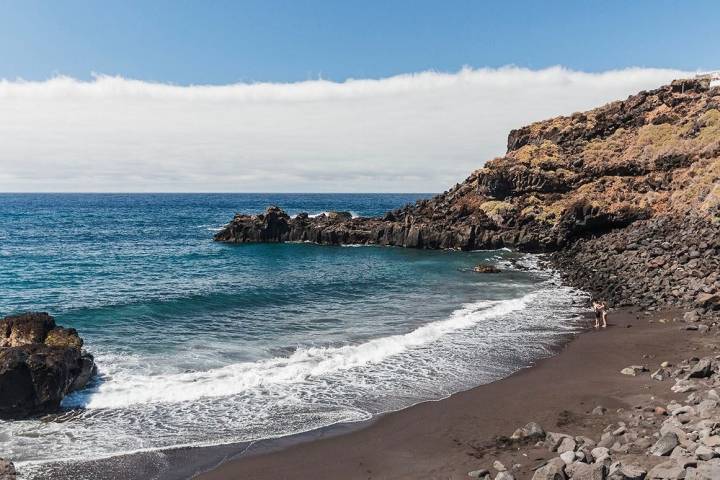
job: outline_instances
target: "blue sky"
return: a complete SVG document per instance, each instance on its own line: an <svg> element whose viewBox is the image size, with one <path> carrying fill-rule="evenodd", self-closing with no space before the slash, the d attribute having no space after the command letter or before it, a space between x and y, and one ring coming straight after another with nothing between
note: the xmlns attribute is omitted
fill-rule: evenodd
<svg viewBox="0 0 720 480"><path fill-rule="evenodd" d="M718 41L720 2L620 1L338 1L156 1L0 0L0 191L188 192L192 191L263 192L374 192L442 191L505 151L507 132L531 122L583 110L707 70L720 68Z"/></svg>
<svg viewBox="0 0 720 480"><path fill-rule="evenodd" d="M320 77L338 81L350 78L378 78L423 70L456 71L463 66L496 67L510 64L535 69L557 65L590 73L633 66L702 70L720 66L719 40L720 1L500 1L290 1L78 1L0 0L0 78L42 80L60 74L87 80L93 72L183 85L265 81L294 82Z"/></svg>

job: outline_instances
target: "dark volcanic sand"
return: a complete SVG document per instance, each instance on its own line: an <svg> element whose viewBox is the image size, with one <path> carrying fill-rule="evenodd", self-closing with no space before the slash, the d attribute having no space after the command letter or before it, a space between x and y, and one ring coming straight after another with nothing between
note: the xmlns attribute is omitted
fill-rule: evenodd
<svg viewBox="0 0 720 480"><path fill-rule="evenodd" d="M678 316L667 313L650 316L623 311L610 316L610 328L581 335L565 347L559 355L542 361L505 379L454 395L442 401L425 403L383 416L365 428L342 435L282 447L256 444L240 457L196 478L200 480L260 479L465 479L469 470L488 468L497 457L507 466L517 463L523 464L517 478L531 478L530 468L553 455L541 448L523 448L527 458L511 448L496 447L493 437L508 435L529 421L538 421L546 430L584 434L598 439L603 428L614 421L617 409L642 404L666 405L670 399L684 396L670 393L670 383L651 380L648 375L629 377L618 372L630 364L643 364L651 368L666 360L674 362L698 348L697 333L680 330L680 324L659 322ZM590 411L599 404L610 409L605 416L590 415Z"/></svg>
<svg viewBox="0 0 720 480"><path fill-rule="evenodd" d="M538 421L546 430L586 435L598 439L604 427L617 420L616 410L642 404L664 405L687 394L671 394L670 383L651 380L647 374L636 377L623 376L619 371L629 365L642 364L652 368L666 360L674 362L692 355L702 356L707 341L698 333L681 330L683 324L659 321L683 316L673 312L648 315L623 311L610 314L610 328L579 335L555 356L544 360L507 378L460 393L440 401L422 403L363 424L342 425L291 437L241 445L181 449L122 456L65 467L59 465L54 479L171 480L193 478L200 480L256 480L421 479L467 479L467 471L491 467L493 460L498 459L508 466L518 463L524 465L516 474L518 479L531 478L531 468L554 455L542 448L523 447L521 454L517 448L496 446L495 437L511 435L514 430L530 421ZM597 404L610 409L605 416L589 415ZM192 476L209 469L208 473Z"/></svg>

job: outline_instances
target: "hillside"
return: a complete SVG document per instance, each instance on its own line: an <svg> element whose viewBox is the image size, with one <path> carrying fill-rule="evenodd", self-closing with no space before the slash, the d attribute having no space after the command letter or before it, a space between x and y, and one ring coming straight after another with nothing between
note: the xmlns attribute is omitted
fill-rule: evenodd
<svg viewBox="0 0 720 480"><path fill-rule="evenodd" d="M493 160L445 193L390 212L381 218L351 218L340 213L312 218L302 214L292 219L276 206L257 216L237 215L214 239L218 241L241 243L252 242L306 241L328 244L363 243L421 248L487 249L509 247L530 252L557 252L552 258L570 282L602 295L613 303L639 303L647 306L678 304L711 308L718 304L720 235L720 88L709 88L709 80L683 80L584 112L537 122L509 133L507 154Z"/></svg>

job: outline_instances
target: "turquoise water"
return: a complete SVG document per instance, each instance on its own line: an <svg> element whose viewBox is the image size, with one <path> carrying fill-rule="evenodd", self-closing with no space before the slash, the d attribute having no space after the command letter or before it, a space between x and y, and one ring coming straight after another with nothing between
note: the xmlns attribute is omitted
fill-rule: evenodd
<svg viewBox="0 0 720 480"><path fill-rule="evenodd" d="M185 445L205 445L265 438L305 431L343 421L355 421L495 380L546 355L562 336L576 329L578 293L559 285L552 274L535 269L535 258L506 251L478 252L423 251L377 247L330 247L307 244L259 245L226 245L212 242L212 234L237 212L256 213L275 203L291 213L345 210L361 216L377 215L427 195L229 194L96 195L92 194L0 194L0 314L31 310L48 310L61 324L79 329L101 372L91 387L65 399L68 414L41 421L0 422L3 454L18 461L30 477L41 474L43 462L108 456L125 452ZM480 261L500 264L503 274L478 276L469 269Z"/></svg>

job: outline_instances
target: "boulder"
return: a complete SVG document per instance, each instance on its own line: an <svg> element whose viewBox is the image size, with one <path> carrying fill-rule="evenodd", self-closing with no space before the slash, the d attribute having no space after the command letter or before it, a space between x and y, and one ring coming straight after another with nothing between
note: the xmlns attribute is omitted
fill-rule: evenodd
<svg viewBox="0 0 720 480"><path fill-rule="evenodd" d="M666 368L661 367L657 370L651 374L651 378L658 381L663 381L666 379L670 378L671 372Z"/></svg>
<svg viewBox="0 0 720 480"><path fill-rule="evenodd" d="M573 438L568 436L568 437L563 438L557 448L557 452L561 454L567 452L574 452L577 446L577 442Z"/></svg>
<svg viewBox="0 0 720 480"><path fill-rule="evenodd" d="M607 477L607 467L603 464L600 463L596 464L589 464L578 462L566 467L566 471L572 480L605 480Z"/></svg>
<svg viewBox="0 0 720 480"><path fill-rule="evenodd" d="M625 375L631 376L635 376L640 373L648 371L647 367L640 365L632 365L623 369L619 372Z"/></svg>
<svg viewBox="0 0 720 480"><path fill-rule="evenodd" d="M697 467L693 469L689 468L687 469L688 473L685 480L715 480L720 479L720 464L714 458L714 460L703 462L698 462Z"/></svg>
<svg viewBox="0 0 720 480"><path fill-rule="evenodd" d="M694 454L697 459L705 461L709 460L718 456L718 454L712 449L704 445L700 445L695 449Z"/></svg>
<svg viewBox="0 0 720 480"><path fill-rule="evenodd" d="M38 313L34 312L6 317L0 321L0 418L19 418L52 412L58 409L63 398L70 392L83 388L97 370L92 355L82 350L83 342L74 329L66 329L56 325L53 317L44 312Z"/></svg>
<svg viewBox="0 0 720 480"><path fill-rule="evenodd" d="M718 447L720 447L720 435L708 435L700 438L700 442L701 441L703 445L713 448Z"/></svg>
<svg viewBox="0 0 720 480"><path fill-rule="evenodd" d="M608 456L609 454L609 450L608 448L599 446L600 447L596 447L591 450L591 454L596 460L604 458Z"/></svg>
<svg viewBox="0 0 720 480"><path fill-rule="evenodd" d="M665 456L670 455L674 448L678 446L679 442L677 434L673 432L668 432L663 435L660 438L650 450L650 454L657 456Z"/></svg>
<svg viewBox="0 0 720 480"><path fill-rule="evenodd" d="M545 465L536 470L531 480L565 480L568 478L565 474L565 462L559 458L554 458Z"/></svg>
<svg viewBox="0 0 720 480"><path fill-rule="evenodd" d="M567 466L575 462L576 458L575 452L571 450L561 453L560 457L564 462Z"/></svg>
<svg viewBox="0 0 720 480"><path fill-rule="evenodd" d="M705 308L714 308L720 306L720 294L714 293L701 293L697 295L695 300L695 304L700 307Z"/></svg>
<svg viewBox="0 0 720 480"><path fill-rule="evenodd" d="M605 407L601 406L597 406L592 410L591 414L600 416L604 415L607 411L607 409Z"/></svg>
<svg viewBox="0 0 720 480"><path fill-rule="evenodd" d="M712 363L710 359L701 359L690 371L687 376L687 378L706 378L710 376L713 372L714 368Z"/></svg>
<svg viewBox="0 0 720 480"><path fill-rule="evenodd" d="M563 440L567 439L574 440L571 436L566 434L553 432L547 432L544 444L547 449L553 452L556 451Z"/></svg>
<svg viewBox="0 0 720 480"><path fill-rule="evenodd" d="M621 475L623 480L643 480L646 476L647 470L638 465L632 464L627 465L622 465L619 470L620 475Z"/></svg>
<svg viewBox="0 0 720 480"><path fill-rule="evenodd" d="M647 480L680 480L685 478L685 469L683 465L673 460L670 460L656 465L649 471L646 477Z"/></svg>
<svg viewBox="0 0 720 480"><path fill-rule="evenodd" d="M497 460L496 459L493 463L493 467L496 471L501 472L503 472L507 470L507 469L504 465L504 464Z"/></svg>
<svg viewBox="0 0 720 480"><path fill-rule="evenodd" d="M546 435L545 431L538 423L534 422L530 422L521 428L516 430L511 437L514 440L520 440L537 441L545 439Z"/></svg>

